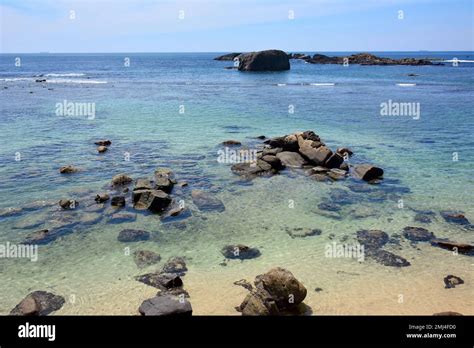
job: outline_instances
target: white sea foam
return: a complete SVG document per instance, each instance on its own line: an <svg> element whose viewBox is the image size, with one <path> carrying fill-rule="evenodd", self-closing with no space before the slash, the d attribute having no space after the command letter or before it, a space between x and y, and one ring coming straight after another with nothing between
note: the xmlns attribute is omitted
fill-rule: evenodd
<svg viewBox="0 0 474 348"><path fill-rule="evenodd" d="M455 60L444 60L441 62L446 62L451 63L455 62L462 63L474 63L474 60L462 60L459 59Z"/></svg>
<svg viewBox="0 0 474 348"><path fill-rule="evenodd" d="M85 74L81 73L51 73L44 75L47 77L78 77L85 76Z"/></svg>
<svg viewBox="0 0 474 348"><path fill-rule="evenodd" d="M333 86L336 84L334 83L310 83L311 86Z"/></svg>
<svg viewBox="0 0 474 348"><path fill-rule="evenodd" d="M399 83L395 85L403 87L409 87L416 86L416 83Z"/></svg>
<svg viewBox="0 0 474 348"><path fill-rule="evenodd" d="M27 77L23 78L24 77L20 78L4 78L0 79L0 81L10 82L21 81L33 81L36 79L32 78L25 78Z"/></svg>
<svg viewBox="0 0 474 348"><path fill-rule="evenodd" d="M87 79L69 79L60 78L56 79L48 79L47 78L46 83L60 83L67 84L71 83L72 84L105 84L108 82L106 81L97 80Z"/></svg>
<svg viewBox="0 0 474 348"><path fill-rule="evenodd" d="M285 86L287 85L283 83L280 83L276 85L281 87L283 86Z"/></svg>

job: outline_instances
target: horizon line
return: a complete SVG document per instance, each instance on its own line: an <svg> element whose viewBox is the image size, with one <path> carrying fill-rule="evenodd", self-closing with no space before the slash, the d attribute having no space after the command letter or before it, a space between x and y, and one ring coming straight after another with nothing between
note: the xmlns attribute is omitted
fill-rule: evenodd
<svg viewBox="0 0 474 348"><path fill-rule="evenodd" d="M130 54L159 53L235 53L240 52L244 53L251 52L256 52L255 50L243 51L234 50L232 51L127 51L129 52L123 51L99 52L100 51L82 52L50 52L46 51L42 52L0 52L0 55L7 54L121 54L126 53ZM474 50L466 50L462 49L460 50L409 50L405 51L395 50L347 50L343 51L339 50L334 51L328 50L320 50L316 51L308 50L282 50L282 51L291 53L295 53L318 52L323 53L327 52L334 53L359 52L403 52L411 53L426 52L432 53L451 52L474 52Z"/></svg>

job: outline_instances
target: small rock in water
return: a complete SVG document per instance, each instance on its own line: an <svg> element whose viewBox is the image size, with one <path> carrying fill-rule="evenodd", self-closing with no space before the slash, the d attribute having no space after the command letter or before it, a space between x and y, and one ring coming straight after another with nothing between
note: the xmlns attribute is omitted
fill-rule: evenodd
<svg viewBox="0 0 474 348"><path fill-rule="evenodd" d="M132 178L125 174L121 173L116 175L112 178L112 182L111 182L113 186L121 186L129 184L134 180Z"/></svg>
<svg viewBox="0 0 474 348"><path fill-rule="evenodd" d="M109 149L105 146L98 146L97 149L98 153L103 153L107 151Z"/></svg>
<svg viewBox="0 0 474 348"><path fill-rule="evenodd" d="M44 316L49 314L54 311L58 310L64 305L65 301L63 297L55 294L44 291L34 291L26 296L10 313L10 315L19 316Z"/></svg>
<svg viewBox="0 0 474 348"><path fill-rule="evenodd" d="M181 257L174 257L170 259L169 259L163 267L162 272L163 273L175 273L183 277L188 270L186 266L186 264L183 258Z"/></svg>
<svg viewBox="0 0 474 348"><path fill-rule="evenodd" d="M110 198L108 194L106 193L99 193L101 194L97 194L95 198L95 202L99 203L103 203L109 200Z"/></svg>
<svg viewBox="0 0 474 348"><path fill-rule="evenodd" d="M141 305L139 309L140 314L146 316L188 316L192 315L192 307L189 301L184 298L171 295L167 295L157 296L153 298L145 300Z"/></svg>
<svg viewBox="0 0 474 348"><path fill-rule="evenodd" d="M462 212L448 211L443 211L439 214L448 222L463 225L467 225L471 223L469 221Z"/></svg>
<svg viewBox="0 0 474 348"><path fill-rule="evenodd" d="M169 205L172 201L168 194L163 191L159 190L141 190L138 201L135 202L134 208L139 210L143 210L147 209L154 213L160 213L164 211ZM135 194L139 191L134 191ZM136 196L133 198L136 199Z"/></svg>
<svg viewBox="0 0 474 348"><path fill-rule="evenodd" d="M64 199L59 201L59 205L60 205L62 209L67 210L73 210L77 207L79 203L75 200L69 199Z"/></svg>
<svg viewBox="0 0 474 348"><path fill-rule="evenodd" d="M445 289L455 288L457 284L458 285L464 284L464 281L459 277L453 275L449 275L444 278Z"/></svg>
<svg viewBox="0 0 474 348"><path fill-rule="evenodd" d="M261 255L260 251L256 248L252 248L245 245L239 244L235 245L228 245L224 247L221 251L221 252L226 258L233 259L238 259L242 260L246 259L250 259L258 257Z"/></svg>
<svg viewBox="0 0 474 348"><path fill-rule="evenodd" d="M101 146L109 146L111 145L111 141L109 140L99 140L93 143L96 145Z"/></svg>
<svg viewBox="0 0 474 348"><path fill-rule="evenodd" d="M150 273L138 276L135 279L138 281L150 286L152 286L162 290L166 290L183 286L183 283L179 275L171 273Z"/></svg>
<svg viewBox="0 0 474 348"><path fill-rule="evenodd" d="M429 241L435 238L435 235L427 230L423 228L419 227L412 227L408 226L403 229L404 233L403 232L404 237L412 241L417 242L424 242Z"/></svg>
<svg viewBox="0 0 474 348"><path fill-rule="evenodd" d="M241 142L240 141L232 140L228 140L223 142L222 141L222 145L229 146L236 146L241 145Z"/></svg>
<svg viewBox="0 0 474 348"><path fill-rule="evenodd" d="M70 165L66 166L64 166L59 169L60 173L63 174L68 174L75 173L79 171L79 169Z"/></svg>
<svg viewBox="0 0 474 348"><path fill-rule="evenodd" d="M150 233L146 231L142 230L128 229L123 229L119 234L117 238L120 242L134 242L148 240L150 237Z"/></svg>
<svg viewBox="0 0 474 348"><path fill-rule="evenodd" d="M161 255L152 251L144 250L138 250L133 253L133 255L134 261L138 267L142 268L148 266L158 263L161 259Z"/></svg>
<svg viewBox="0 0 474 348"><path fill-rule="evenodd" d="M123 196L113 196L111 200L111 205L115 207L124 207L126 203L125 202L125 197Z"/></svg>
<svg viewBox="0 0 474 348"><path fill-rule="evenodd" d="M384 172L381 168L373 166L369 164L363 164L355 166L354 170L355 176L365 181L371 181L379 178L383 176Z"/></svg>
<svg viewBox="0 0 474 348"><path fill-rule="evenodd" d="M344 157L346 154L349 158L350 157L353 155L353 151L349 148L345 147L339 147L341 148L337 148L336 153Z"/></svg>

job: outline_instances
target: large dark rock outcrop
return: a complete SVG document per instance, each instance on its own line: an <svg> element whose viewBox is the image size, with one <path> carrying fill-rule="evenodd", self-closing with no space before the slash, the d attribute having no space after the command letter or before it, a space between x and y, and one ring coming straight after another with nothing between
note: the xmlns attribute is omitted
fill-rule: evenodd
<svg viewBox="0 0 474 348"><path fill-rule="evenodd" d="M254 283L256 288L249 293L242 303L237 309L244 315L272 315L295 314L302 314L302 302L306 296L307 291L303 284L296 279L292 273L285 269L278 267L272 269L264 274L257 276Z"/></svg>
<svg viewBox="0 0 474 348"><path fill-rule="evenodd" d="M238 71L284 71L290 69L290 64L288 56L286 53L280 50L266 50L262 51L254 52L243 54L239 56L239 64Z"/></svg>

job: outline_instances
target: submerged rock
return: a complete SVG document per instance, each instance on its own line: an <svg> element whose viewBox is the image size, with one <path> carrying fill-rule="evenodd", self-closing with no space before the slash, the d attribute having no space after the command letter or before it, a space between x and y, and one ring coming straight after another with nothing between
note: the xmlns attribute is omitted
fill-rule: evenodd
<svg viewBox="0 0 474 348"><path fill-rule="evenodd" d="M416 222L425 223L431 223L432 221L429 215L420 213L417 213L414 218L415 223Z"/></svg>
<svg viewBox="0 0 474 348"><path fill-rule="evenodd" d="M381 264L386 266L399 267L406 267L411 265L409 261L402 257L394 254L388 251L380 249L376 250L374 250L368 253L367 252L367 256L373 259L377 262Z"/></svg>
<svg viewBox="0 0 474 348"><path fill-rule="evenodd" d="M142 230L130 229L123 229L119 234L117 238L119 242L134 242L148 240L150 237L150 233L146 231Z"/></svg>
<svg viewBox="0 0 474 348"><path fill-rule="evenodd" d="M168 295L157 296L153 298L145 300L138 309L141 315L148 316L188 316L192 315L192 307L189 301L183 297L179 297L166 294Z"/></svg>
<svg viewBox="0 0 474 348"><path fill-rule="evenodd" d="M170 259L169 259L163 267L162 272L163 273L173 273L177 274L183 277L188 270L186 266L185 260L181 257L174 257Z"/></svg>
<svg viewBox="0 0 474 348"><path fill-rule="evenodd" d="M34 291L26 296L10 313L10 315L19 316L44 316L49 314L54 311L58 310L64 305L65 301L63 297L55 294L44 291Z"/></svg>
<svg viewBox="0 0 474 348"><path fill-rule="evenodd" d="M290 69L290 65L288 55L284 52L280 50L267 50L263 51L260 51L243 54L238 56L239 64L238 71L281 71Z"/></svg>
<svg viewBox="0 0 474 348"><path fill-rule="evenodd" d="M79 169L71 165L67 165L60 168L59 171L62 174L67 174L76 173L80 170Z"/></svg>
<svg viewBox="0 0 474 348"><path fill-rule="evenodd" d="M193 190L191 193L192 198L194 203L200 211L212 211L223 212L225 209L225 207L221 200L209 193L201 190Z"/></svg>
<svg viewBox="0 0 474 348"><path fill-rule="evenodd" d="M252 248L245 245L239 244L235 245L226 245L221 251L221 252L226 258L231 259L242 259L240 260L248 259L252 259L260 256L261 255L260 251L256 248Z"/></svg>
<svg viewBox="0 0 474 348"><path fill-rule="evenodd" d="M444 220L448 222L463 225L467 225L471 223L469 221L462 212L450 211L443 211L440 213Z"/></svg>
<svg viewBox="0 0 474 348"><path fill-rule="evenodd" d="M427 230L423 228L419 227L412 227L408 226L403 229L404 233L403 234L406 239L417 242L424 242L429 241L435 238L435 235Z"/></svg>
<svg viewBox="0 0 474 348"><path fill-rule="evenodd" d="M458 285L464 284L464 281L459 277L453 275L449 275L444 278L445 289L454 288Z"/></svg>
<svg viewBox="0 0 474 348"><path fill-rule="evenodd" d="M322 231L320 229L302 228L296 228L291 230L287 229L287 234L292 238L303 238L311 236L321 235Z"/></svg>
<svg viewBox="0 0 474 348"><path fill-rule="evenodd" d="M109 216L107 222L110 223L114 224L128 222L132 222L136 220L137 215L132 213L120 212L122 213L115 213Z"/></svg>
<svg viewBox="0 0 474 348"><path fill-rule="evenodd" d="M387 233L383 231L379 230L358 230L357 233L357 238L360 244L364 246L367 251L376 250L381 248L389 241L389 237Z"/></svg>
<svg viewBox="0 0 474 348"><path fill-rule="evenodd" d="M141 268L149 266L157 263L160 262L161 258L160 254L156 253L152 251L144 250L138 250L133 253L133 255L134 261L139 268Z"/></svg>
<svg viewBox="0 0 474 348"><path fill-rule="evenodd" d="M469 255L474 255L474 245L446 240L436 239L434 239L430 241L432 245L435 246L453 251L460 252L458 253Z"/></svg>
<svg viewBox="0 0 474 348"><path fill-rule="evenodd" d="M51 241L55 239L55 234L54 232L47 229L42 229L28 234L22 244L46 244Z"/></svg>
<svg viewBox="0 0 474 348"><path fill-rule="evenodd" d="M295 278L291 272L282 268L277 267L264 274L257 276L255 280L256 289L248 294L242 303L237 309L244 315L277 315L291 313L292 309L294 314L299 314L300 305L306 296L307 292L306 288Z"/></svg>

